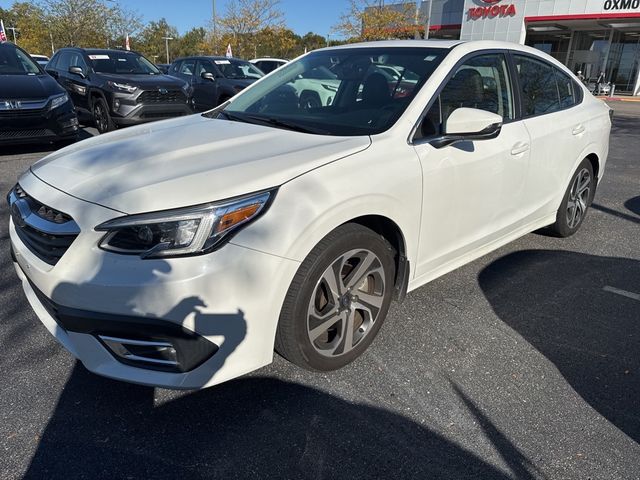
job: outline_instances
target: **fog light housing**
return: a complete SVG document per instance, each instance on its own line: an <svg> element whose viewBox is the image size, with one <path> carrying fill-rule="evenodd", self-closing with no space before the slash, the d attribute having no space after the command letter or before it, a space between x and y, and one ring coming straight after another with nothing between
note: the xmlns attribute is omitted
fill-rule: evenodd
<svg viewBox="0 0 640 480"><path fill-rule="evenodd" d="M100 335L99 337L112 352L115 355L128 363L140 362L167 367L173 367L178 368L179 364L175 347L169 341L161 341L139 340L122 338Z"/></svg>

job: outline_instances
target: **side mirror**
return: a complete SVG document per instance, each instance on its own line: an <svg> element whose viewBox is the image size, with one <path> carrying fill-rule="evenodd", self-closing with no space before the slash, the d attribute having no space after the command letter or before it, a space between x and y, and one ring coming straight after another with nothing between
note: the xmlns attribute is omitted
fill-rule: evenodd
<svg viewBox="0 0 640 480"><path fill-rule="evenodd" d="M215 81L215 77L213 73L208 72L204 72L200 74L202 79L212 81L212 82Z"/></svg>
<svg viewBox="0 0 640 480"><path fill-rule="evenodd" d="M69 73L77 75L83 78L85 78L85 75L81 67L75 66L71 66L69 69Z"/></svg>
<svg viewBox="0 0 640 480"><path fill-rule="evenodd" d="M453 111L446 121L444 129L444 135L431 141L431 144L436 148L441 148L460 141L484 140L496 138L500 133L503 122L503 118L499 115L483 110L472 108L461 107Z"/></svg>

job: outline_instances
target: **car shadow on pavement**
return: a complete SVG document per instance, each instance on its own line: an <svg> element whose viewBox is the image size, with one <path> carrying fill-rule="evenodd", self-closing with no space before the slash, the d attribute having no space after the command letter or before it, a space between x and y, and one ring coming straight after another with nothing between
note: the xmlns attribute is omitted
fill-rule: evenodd
<svg viewBox="0 0 640 480"><path fill-rule="evenodd" d="M564 251L537 250L512 253L497 260L484 269L479 276L479 283L487 299L500 319L512 328L556 366L573 389L601 415L635 441L640 443L640 416L637 411L640 392L640 309L640 262L632 259L603 257Z"/></svg>
<svg viewBox="0 0 640 480"><path fill-rule="evenodd" d="M77 364L71 374L24 478L30 479L85 478L130 478L134 479L217 478L231 479L298 478L506 479L511 477L441 436L400 415L364 404L348 402L316 389L270 377L240 379L154 405L154 389L109 380L93 375ZM510 455L513 447L507 445L505 455Z"/></svg>
<svg viewBox="0 0 640 480"><path fill-rule="evenodd" d="M630 199L625 202L625 207L630 211L634 213L639 216L640 216L640 196L637 196Z"/></svg>

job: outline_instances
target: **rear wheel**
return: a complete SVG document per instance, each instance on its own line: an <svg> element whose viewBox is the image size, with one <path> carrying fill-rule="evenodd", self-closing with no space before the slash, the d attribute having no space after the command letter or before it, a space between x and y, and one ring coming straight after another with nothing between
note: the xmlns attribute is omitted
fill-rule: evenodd
<svg viewBox="0 0 640 480"><path fill-rule="evenodd" d="M385 239L368 228L355 224L347 224L340 227L323 239L308 256L299 269L289 289L280 318L276 340L276 349L283 357L304 368L323 371L340 368L357 358L371 343L380 329L389 308L395 274L394 251Z"/></svg>
<svg viewBox="0 0 640 480"><path fill-rule="evenodd" d="M580 227L592 202L595 191L595 180L593 172L593 167L588 159L584 159L574 174L566 191L556 217L556 221L550 228L552 232L561 237L567 237L573 235Z"/></svg>

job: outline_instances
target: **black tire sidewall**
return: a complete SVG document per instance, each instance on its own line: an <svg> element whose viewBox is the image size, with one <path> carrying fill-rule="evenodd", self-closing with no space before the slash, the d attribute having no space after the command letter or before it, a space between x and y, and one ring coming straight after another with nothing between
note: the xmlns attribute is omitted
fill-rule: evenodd
<svg viewBox="0 0 640 480"><path fill-rule="evenodd" d="M113 122L110 115L109 110L106 103L104 99L98 98L94 101L93 108L93 112L94 122L100 134L105 133L114 130ZM96 107L99 105L102 109L106 119L106 129L101 130L98 122L96 116Z"/></svg>
<svg viewBox="0 0 640 480"><path fill-rule="evenodd" d="M279 335L289 336L289 350L294 349L293 355L283 355L290 360L306 368L321 371L335 370L350 363L363 353L374 340L384 321L390 305L394 285L395 271L394 251L384 238L366 227L358 225L344 225L323 240L330 240L326 248L314 249L301 266L290 288L283 310L283 315L291 314L293 318L281 319L279 327ZM308 338L307 327L307 316L308 306L318 281L328 266L344 253L359 248L370 250L378 256L384 268L385 276L385 297L376 321L368 333L353 350L334 358L324 356L317 352ZM325 242L321 242L318 246L325 247ZM290 328L281 329L285 325Z"/></svg>

